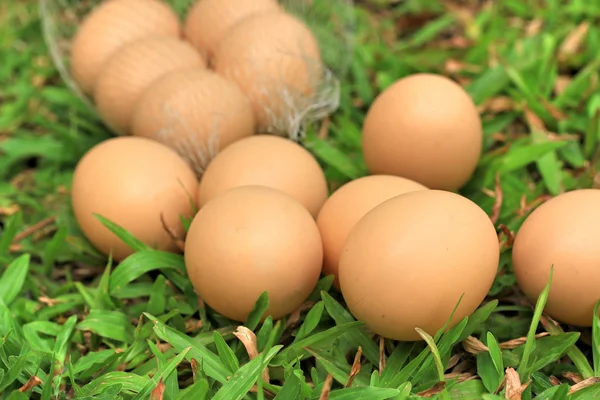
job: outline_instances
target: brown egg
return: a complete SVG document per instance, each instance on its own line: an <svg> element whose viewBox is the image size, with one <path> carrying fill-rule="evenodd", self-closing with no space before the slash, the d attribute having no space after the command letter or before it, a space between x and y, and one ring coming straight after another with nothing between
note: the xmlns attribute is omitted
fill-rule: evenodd
<svg viewBox="0 0 600 400"><path fill-rule="evenodd" d="M600 280L600 189L583 189L564 193L547 201L532 212L525 221L517 233L512 251L513 267L519 286L534 305L549 280L550 268L554 267L549 295L544 311L553 318L564 323L585 327L592 327L594 306L600 298L598 287Z"/></svg>
<svg viewBox="0 0 600 400"><path fill-rule="evenodd" d="M118 134L129 134L132 116L138 101L144 90L157 79L169 72L190 67L206 68L206 62L192 46L185 42L175 38L163 36L155 36L138 40L124 46L111 58L98 78L95 94L95 99L98 110L105 122Z"/></svg>
<svg viewBox="0 0 600 400"><path fill-rule="evenodd" d="M321 239L315 221L302 205L289 196L277 190L260 186L245 186L232 189L210 201L198 212L189 229L185 247L185 261L188 274L197 294L210 306L219 313L233 320L244 321L263 292L267 291L269 296L269 306L263 318L271 315L274 319L278 319L298 309L308 297L318 281L321 269L322 257Z"/></svg>
<svg viewBox="0 0 600 400"><path fill-rule="evenodd" d="M126 44L144 37L154 35L164 35L174 37L179 37L181 33L178 17L170 7L162 1L156 0L108 0L100 3L81 23L72 42L70 59L72 76L84 92L88 94L93 93L97 78L105 64L116 51Z"/></svg>
<svg viewBox="0 0 600 400"><path fill-rule="evenodd" d="M246 17L258 12L281 9L277 0L200 0L192 5L188 12L184 28L186 39L192 43L208 61L213 58L216 49L229 29Z"/></svg>
<svg viewBox="0 0 600 400"><path fill-rule="evenodd" d="M320 166L311 153L295 142L281 137L269 135L255 135L240 140L230 145L220 153L211 161L202 177L199 189L199 203L200 207L216 196L232 188L247 185L259 185L274 188L290 195L307 208L315 218L328 196L328 189L326 179Z"/></svg>
<svg viewBox="0 0 600 400"><path fill-rule="evenodd" d="M337 276L339 261L344 245L349 234L358 221L373 208L387 200L402 194L418 190L427 190L425 186L404 178L386 175L371 175L354 180L342 186L331 195L320 210L317 220L323 243L324 252L323 275L335 275L334 285L339 289L339 280Z"/></svg>
<svg viewBox="0 0 600 400"><path fill-rule="evenodd" d="M98 214L121 226L143 242L152 247L164 251L177 251L178 247L172 237L165 229L161 220L162 213L166 225L179 237L183 237L185 230L179 216L189 218L193 216L197 181L193 171L174 151L159 143L145 138L133 137L119 137L106 140L89 150L79 162L74 173L71 195L75 216L85 236L99 251L107 255L112 251L113 258L121 261L134 251L107 229L93 214Z"/></svg>
<svg viewBox="0 0 600 400"><path fill-rule="evenodd" d="M480 117L473 101L462 87L448 78L434 74L418 73L401 79L381 93L370 107L364 123L362 142L364 158L369 171L374 174L388 174L400 176L419 182L432 189L456 190L464 185L474 173L482 151L482 127Z"/></svg>
<svg viewBox="0 0 600 400"><path fill-rule="evenodd" d="M460 298L464 294L461 302L449 325L451 327L474 311L484 299L494 281L499 261L499 244L495 229L487 214L470 200L451 192L436 190L421 190L400 195L384 202L366 214L355 226L348 237L341 258L338 272L342 294L352 314L376 333L387 338L406 341L421 340L414 328L419 327L433 336L447 322Z"/></svg>
<svg viewBox="0 0 600 400"><path fill-rule="evenodd" d="M289 124L290 119L299 118L311 103L311 98L322 78L322 67L319 47L317 41L308 27L300 20L288 13L282 12L264 12L249 16L234 26L223 39L215 54L214 67L217 72L235 81L250 99L253 105L259 128L262 132L289 133L284 131Z"/></svg>
<svg viewBox="0 0 600 400"><path fill-rule="evenodd" d="M131 131L133 135L148 137L156 140L176 150L194 169L199 176L203 172L211 158L234 141L254 134L255 128L254 115L249 101L234 83L207 69L191 68L184 70L178 70L171 72L156 80L142 95L134 112Z"/></svg>

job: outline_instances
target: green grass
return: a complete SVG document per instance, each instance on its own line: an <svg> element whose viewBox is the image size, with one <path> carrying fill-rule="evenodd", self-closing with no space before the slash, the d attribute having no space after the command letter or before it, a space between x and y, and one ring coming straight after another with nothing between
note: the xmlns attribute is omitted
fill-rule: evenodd
<svg viewBox="0 0 600 400"><path fill-rule="evenodd" d="M263 296L244 325L254 333L258 356L250 359L245 343L236 337L236 324L199 305L187 278L182 256L153 251L128 238L140 251L114 267L83 239L70 209L68 190L74 165L87 149L110 135L93 114L65 88L51 62L42 38L37 6L34 2L13 0L0 2L0 214L3 226L0 249L0 398L5 399L231 399L413 399L426 397L444 399L591 399L600 396L600 325L579 331L556 325L541 313L548 291L541 295L534 313L517 290L510 263L510 235L517 230L530 210L546 196L592 185L600 136L600 26L600 3L587 0L498 0L493 7L478 8L479 1L463 1L464 9L450 9L437 0L403 1L392 7L382 0L358 1L354 56L342 88L341 109L331 118L328 136L324 141L311 132L304 143L322 160L328 179L338 184L367 173L360 157L360 128L367 108L377 94L400 76L421 71L440 72L461 80L484 113L485 152L476 175L461 192L478 203L505 233L499 273L488 298L478 311L443 334L432 337L422 332L424 342L401 343L369 337L361 323L354 320L334 291L328 292L332 280L324 278L310 298L312 307L300 314L300 320L258 321L269 300ZM584 22L590 24L586 34L578 39L569 34ZM261 379L268 366L269 382Z"/></svg>

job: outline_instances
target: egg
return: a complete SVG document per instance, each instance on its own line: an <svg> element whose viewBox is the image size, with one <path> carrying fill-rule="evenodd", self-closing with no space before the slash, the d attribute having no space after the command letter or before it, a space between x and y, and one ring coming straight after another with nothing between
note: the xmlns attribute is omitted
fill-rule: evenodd
<svg viewBox="0 0 600 400"><path fill-rule="evenodd" d="M564 323L584 327L592 327L594 306L600 299L600 292L597 287L600 280L600 189L581 189L561 194L545 202L530 214L517 232L512 251L512 259L515 276L520 287L534 305L549 280L551 267L553 267L553 275L548 298L544 311L553 318Z"/></svg>
<svg viewBox="0 0 600 400"><path fill-rule="evenodd" d="M84 92L88 94L93 94L97 78L106 63L114 53L124 45L140 38L153 35L163 35L173 37L179 37L181 33L179 19L172 9L163 1L155 0L108 0L102 2L87 15L80 24L72 41L70 57L70 67L73 78Z"/></svg>
<svg viewBox="0 0 600 400"><path fill-rule="evenodd" d="M180 218L190 218L194 215L197 189L197 179L191 168L170 148L149 139L129 136L112 138L102 142L91 148L81 159L75 168L71 190L72 206L77 221L82 231L92 245L105 255L112 253L114 260L122 261L134 251L104 226L93 214L98 214L122 227L147 245L159 250L172 252L178 250L176 242L163 225L163 220L175 236L183 237L185 230Z"/></svg>
<svg viewBox="0 0 600 400"><path fill-rule="evenodd" d="M269 297L269 306L262 319L270 315L274 319L278 319L298 309L308 297L319 279L322 260L321 240L315 221L305 208L293 198L275 189L261 186L244 186L229 190L210 201L196 215L189 229L185 245L185 262L188 275L198 296L217 312L233 320L244 322L261 294L266 291Z"/></svg>
<svg viewBox="0 0 600 400"><path fill-rule="evenodd" d="M404 178L386 175L373 175L360 178L345 184L335 191L326 201L318 214L317 223L322 237L324 253L323 275L335 275L334 286L339 288L339 280L337 276L339 262L343 247L348 236L352 229L363 216L378 205L387 200L402 194L418 190L427 190L425 186Z"/></svg>
<svg viewBox="0 0 600 400"><path fill-rule="evenodd" d="M201 207L214 197L234 187L249 185L260 185L277 189L291 196L303 205L315 218L328 196L327 181L319 164L309 151L293 141L278 136L268 135L255 135L240 140L230 145L221 152L211 161L203 174L199 188L198 202Z"/></svg>
<svg viewBox="0 0 600 400"><path fill-rule="evenodd" d="M262 132L288 134L286 130L292 120L299 118L312 105L312 97L321 81L323 72L318 42L304 22L288 13L281 12L262 12L245 18L228 31L216 51L214 59L214 70L237 83L245 94L250 98L257 119L258 127Z"/></svg>
<svg viewBox="0 0 600 400"><path fill-rule="evenodd" d="M470 200L452 192L437 190L420 190L399 195L380 204L370 211L354 226L343 248L338 271L341 291L348 308L357 319L363 321L374 332L386 338L405 341L421 340L415 328L419 328L434 336L449 319L462 295L462 300L448 327L449 328L476 310L489 291L496 275L499 259L499 244L495 228L486 213Z"/></svg>
<svg viewBox="0 0 600 400"><path fill-rule="evenodd" d="M237 140L255 133L255 121L253 112L249 101L234 83L209 70L191 67L185 70L178 70L168 73L151 84L141 97L133 114L131 131L133 135L152 138L176 150L196 171L197 175L201 175L208 163L218 152Z"/></svg>
<svg viewBox="0 0 600 400"><path fill-rule="evenodd" d="M468 181L476 169L482 150L482 123L476 107L469 95L461 86L450 79L439 75L424 73L418 73L399 80L383 91L375 100L367 112L363 126L362 145L364 160L371 174L387 174L401 176L418 182L432 189L457 190Z"/></svg>
<svg viewBox="0 0 600 400"><path fill-rule="evenodd" d="M196 47L207 60L211 60L214 55L216 49L229 29L230 29L246 17L258 12L280 10L281 8L277 0L199 0L190 7L186 18L184 28L185 37L189 41Z"/></svg>
<svg viewBox="0 0 600 400"><path fill-rule="evenodd" d="M129 134L132 116L138 101L144 91L157 79L169 72L189 67L206 68L206 62L192 46L181 40L172 37L160 36L155 36L138 40L122 47L108 62L98 78L94 99L99 113L108 126L120 135Z"/></svg>

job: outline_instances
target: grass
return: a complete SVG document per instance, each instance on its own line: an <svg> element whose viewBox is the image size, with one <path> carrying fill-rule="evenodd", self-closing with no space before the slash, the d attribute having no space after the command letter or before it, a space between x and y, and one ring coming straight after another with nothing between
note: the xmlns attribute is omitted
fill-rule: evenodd
<svg viewBox="0 0 600 400"><path fill-rule="evenodd" d="M50 60L42 38L37 6L33 1L13 1L0 3L0 210L2 229L0 252L0 399L243 399L481 399L588 399L600 396L600 325L596 319L593 329L578 330L559 325L541 313L548 291L543 292L535 308L524 301L510 268L511 239L529 212L546 198L564 191L593 185L600 135L600 96L597 91L600 65L600 3L584 0L561 1L505 0L483 7L480 1L407 0L388 7L383 0L357 1L354 57L343 86L340 110L331 119L327 138L310 132L305 143L320 160L330 181L338 184L366 173L360 154L360 128L365 111L378 92L403 75L421 71L439 72L462 81L484 115L485 152L476 175L461 192L487 211L501 232L502 252L499 273L487 299L478 311L446 332L432 337L421 331L424 342L402 343L374 338L349 313L327 277L320 282L302 313L278 321L257 319L269 302L264 295L242 328L199 304L186 278L182 256L155 252L129 238L139 251L117 266L108 263L82 237L70 209L68 190L74 165L87 149L110 135L93 114L65 88Z"/></svg>

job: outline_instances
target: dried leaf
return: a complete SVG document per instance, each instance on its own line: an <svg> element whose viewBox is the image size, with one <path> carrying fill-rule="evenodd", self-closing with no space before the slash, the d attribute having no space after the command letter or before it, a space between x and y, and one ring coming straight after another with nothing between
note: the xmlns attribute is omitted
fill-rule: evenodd
<svg viewBox="0 0 600 400"><path fill-rule="evenodd" d="M503 201L503 193L500 180L500 174L498 172L495 179L495 189L494 196L495 200L493 205L492 214L490 217L491 220L494 225L496 224L500 216L501 209Z"/></svg>
<svg viewBox="0 0 600 400"><path fill-rule="evenodd" d="M20 392L24 393L29 391L35 387L41 385L42 383L41 378L40 380L37 376L33 376L29 378L29 379L20 389L19 387L19 392Z"/></svg>
<svg viewBox="0 0 600 400"><path fill-rule="evenodd" d="M443 382L438 382L431 388L421 392L417 393L417 396L428 398L432 397L438 394L442 391L443 391L446 386L446 382L442 381Z"/></svg>
<svg viewBox="0 0 600 400"><path fill-rule="evenodd" d="M598 377L591 377L589 378L584 380L570 387L569 393L572 394L578 391L593 385L600 383L600 378Z"/></svg>
<svg viewBox="0 0 600 400"><path fill-rule="evenodd" d="M567 371L566 371L562 373L564 377L570 380L576 384L582 382L584 379L581 375L573 372Z"/></svg>
<svg viewBox="0 0 600 400"><path fill-rule="evenodd" d="M522 385L520 379L519 375L515 369L511 368L506 368L506 389L505 398L509 400L522 400L522 394L527 387L529 386L530 382Z"/></svg>
<svg viewBox="0 0 600 400"><path fill-rule="evenodd" d="M573 78L569 76L565 76L561 75L556 78L554 84L554 93L558 96L560 96L566 89L570 84Z"/></svg>
<svg viewBox="0 0 600 400"><path fill-rule="evenodd" d="M379 355L380 353L379 362L379 374L381 374L386 365L385 346L385 338L380 336L379 339Z"/></svg>
<svg viewBox="0 0 600 400"><path fill-rule="evenodd" d="M559 60L563 60L574 54L578 53L581 46L589 30L589 22L584 21L567 36L559 48L558 53Z"/></svg>
<svg viewBox="0 0 600 400"><path fill-rule="evenodd" d="M473 354L477 354L482 352L489 351L489 348L478 339L472 336L468 336L462 343L464 349L469 353Z"/></svg>
<svg viewBox="0 0 600 400"><path fill-rule="evenodd" d="M159 383L157 385L152 391L149 399L152 400L163 400L163 395L166 388L165 384L163 383L162 378Z"/></svg>
<svg viewBox="0 0 600 400"><path fill-rule="evenodd" d="M533 19L526 25L525 30L525 34L528 38L529 37L537 36L541 30L541 29L543 25L543 20L539 19Z"/></svg>
<svg viewBox="0 0 600 400"><path fill-rule="evenodd" d="M356 354L354 360L349 377L348 381L346 382L345 387L350 387L352 384L355 378L361 370L361 366L362 348L363 347L359 346Z"/></svg>
<svg viewBox="0 0 600 400"><path fill-rule="evenodd" d="M503 349L513 349L522 345L526 343L527 339L526 337L521 337L516 339L515 339L504 342L499 344L500 348ZM535 337L537 339L550 335L549 334L548 332L541 332L543 333L536 334Z"/></svg>
<svg viewBox="0 0 600 400"><path fill-rule="evenodd" d="M232 333L242 342L242 343L246 349L250 359L251 360L257 357L259 353L258 354L257 340L256 335L249 329L243 326L238 326L236 331ZM270 378L269 377L269 373L266 367L262 373L263 381L268 383Z"/></svg>
<svg viewBox="0 0 600 400"><path fill-rule="evenodd" d="M332 374L328 374L320 394L319 399L320 400L328 400L331 389L333 378Z"/></svg>

